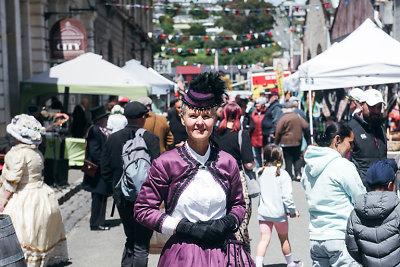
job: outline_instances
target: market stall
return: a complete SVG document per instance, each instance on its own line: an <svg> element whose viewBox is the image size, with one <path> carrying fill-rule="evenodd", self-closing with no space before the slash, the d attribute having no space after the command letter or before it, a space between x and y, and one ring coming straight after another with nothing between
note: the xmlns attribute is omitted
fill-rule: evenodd
<svg viewBox="0 0 400 267"><path fill-rule="evenodd" d="M368 19L353 32L342 41L334 44L324 52L299 66L299 70L287 78L286 85L292 87L292 90L309 91L309 103L311 106L311 90L319 90L360 86L383 84L396 83L400 82L400 43L387 34L369 19ZM311 122L310 124L311 132L313 131ZM311 111L309 114L311 120L312 116Z"/></svg>
<svg viewBox="0 0 400 267"><path fill-rule="evenodd" d="M168 93L174 89L175 83L167 79L158 73L154 69L144 67L139 61L133 59L125 63L125 66L121 68L129 73L135 80L148 85L150 89L151 94L156 95L164 95Z"/></svg>
<svg viewBox="0 0 400 267"><path fill-rule="evenodd" d="M26 107L30 100L39 95L51 94L53 95L63 93L68 89L69 94L92 94L97 95L101 94L110 95L120 95L131 99L135 99L148 95L150 88L148 84L139 81L133 77L128 73L119 67L103 59L101 55L91 53L87 53L76 58L55 66L44 72L20 83L21 101L21 112Z"/></svg>
<svg viewBox="0 0 400 267"><path fill-rule="evenodd" d="M103 59L101 55L91 53L87 53L73 59L53 67L48 70L20 83L21 100L20 111L24 112L29 102L37 96L63 94L68 102L68 94L119 95L132 99L136 99L148 95L150 88L148 84L139 81L119 67ZM45 182L51 184L65 184L68 166L79 166L83 165L85 143L85 139L65 137L65 134L60 134L56 131L46 134L45 173ZM68 106L65 102L63 106Z"/></svg>

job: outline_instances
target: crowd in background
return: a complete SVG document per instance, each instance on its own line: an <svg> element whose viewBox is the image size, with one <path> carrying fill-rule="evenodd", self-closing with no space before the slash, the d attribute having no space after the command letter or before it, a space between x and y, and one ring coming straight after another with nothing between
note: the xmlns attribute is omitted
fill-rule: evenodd
<svg viewBox="0 0 400 267"><path fill-rule="evenodd" d="M174 236L165 244L158 266L184 266L190 262L197 264L207 262L212 266L220 266L224 260L222 246L233 237L243 243L243 256L250 252L249 219L257 213L260 232L255 261L248 259L251 266L262 266L273 228L277 231L287 266L303 266L302 262L293 259L288 233L288 219L299 215L292 197L292 182L301 181L309 207L310 253L314 266L397 266L400 262L396 237L400 235L398 219L400 215L394 183L397 166L395 162L387 159L387 141L382 110L385 102L380 91L373 89L363 90L356 88L348 92L348 122L337 122L334 118L326 119L323 127L310 134L308 114L301 109L301 99L295 96L281 97L277 88L270 89L255 100L238 95L232 99L223 94L224 84L217 74L206 73L193 80L187 93L172 101L166 116L153 113L153 99L144 96L136 101L110 101L107 105L91 108L88 98L83 98L72 114L71 132L72 136L86 139L85 158L100 167L94 177L84 176L83 188L92 194L90 230L101 231L110 229L105 220L107 198L112 195L127 237L120 266L147 266L150 239L154 230ZM123 172L121 156L123 144L134 136L139 128L147 129L143 137L153 163L136 201L127 200L115 188ZM11 203L15 205L18 188L12 185L24 180L9 176L12 153L8 154L4 171L1 177L0 210L12 214ZM259 184L259 203L257 212L251 210L253 195L249 194L247 173L254 173ZM67 120L69 115L32 110L38 120L49 119L55 121L59 118ZM64 239L63 226L57 225L57 234ZM11 171L25 173L25 165ZM18 139L10 126L8 132ZM165 213L158 209L165 203ZM57 206L51 216L57 216ZM185 258L175 258L185 252ZM55 107L62 105L54 100ZM18 123L13 119L12 125Z"/></svg>

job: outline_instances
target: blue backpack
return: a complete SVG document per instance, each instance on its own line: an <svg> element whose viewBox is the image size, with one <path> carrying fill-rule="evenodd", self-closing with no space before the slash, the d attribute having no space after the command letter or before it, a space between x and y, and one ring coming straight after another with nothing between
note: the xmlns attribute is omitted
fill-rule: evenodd
<svg viewBox="0 0 400 267"><path fill-rule="evenodd" d="M148 175L148 170L151 165L151 159L143 136L146 130L141 128L135 132L135 137L128 140L124 143L122 150L122 154L123 172L121 177L119 181L115 187L120 189L125 199L129 201L136 201L138 194L143 183L146 179Z"/></svg>

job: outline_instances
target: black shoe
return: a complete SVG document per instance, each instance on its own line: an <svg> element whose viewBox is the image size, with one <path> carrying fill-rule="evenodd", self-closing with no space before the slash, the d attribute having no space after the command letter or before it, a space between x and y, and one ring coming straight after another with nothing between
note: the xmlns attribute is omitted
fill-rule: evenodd
<svg viewBox="0 0 400 267"><path fill-rule="evenodd" d="M90 230L93 231L103 231L110 230L110 227L108 226L98 225L100 226L90 226Z"/></svg>

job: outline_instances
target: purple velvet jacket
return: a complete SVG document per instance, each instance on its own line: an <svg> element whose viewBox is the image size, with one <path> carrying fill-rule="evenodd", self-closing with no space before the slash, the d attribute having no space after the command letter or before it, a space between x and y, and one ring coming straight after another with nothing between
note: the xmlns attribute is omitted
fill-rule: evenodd
<svg viewBox="0 0 400 267"><path fill-rule="evenodd" d="M143 183L134 207L135 218L138 222L151 229L161 232L162 225L167 216L172 214L182 193L194 178L201 165L200 163L191 156L185 145L174 149L163 154L152 163L147 180ZM238 166L235 159L227 153L215 147L211 146L211 152L208 160L205 166L222 188L227 196L227 214L231 214L235 216L239 226L242 221L246 211L245 204ZM159 207L163 200L165 204L166 213L160 212Z"/></svg>

